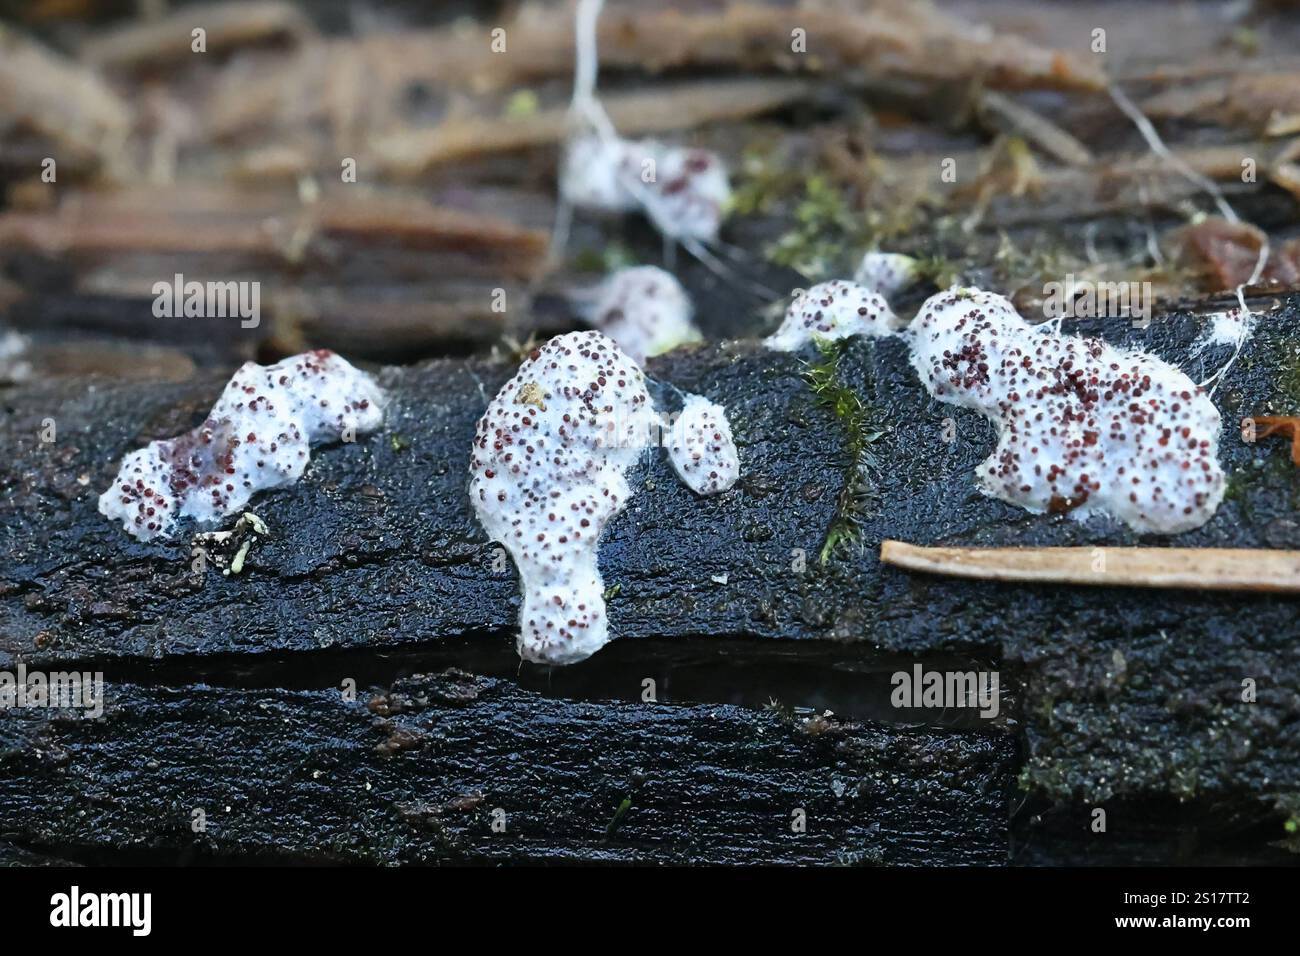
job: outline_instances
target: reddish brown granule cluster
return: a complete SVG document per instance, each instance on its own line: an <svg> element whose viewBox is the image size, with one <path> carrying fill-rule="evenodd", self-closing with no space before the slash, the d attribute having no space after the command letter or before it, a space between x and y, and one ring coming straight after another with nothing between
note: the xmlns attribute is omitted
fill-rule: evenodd
<svg viewBox="0 0 1300 956"><path fill-rule="evenodd" d="M586 657L609 640L602 583L597 564L597 543L606 524L625 507L631 493L625 474L654 437L658 422L639 367L608 337L593 331L560 335L532 353L491 402L478 424L471 459L470 495L477 514L492 539L507 547L521 572L523 587L519 652L527 660L566 664Z"/></svg>
<svg viewBox="0 0 1300 956"><path fill-rule="evenodd" d="M144 541L167 533L179 517L192 517L201 524L211 524L243 508L255 492L294 483L306 468L312 444L354 437L377 428L382 420L382 395L371 378L328 350L317 350L265 367L248 362L238 370L203 424L177 438L155 442L124 457L115 484L99 498L99 509L105 516L121 519L125 530Z"/></svg>
<svg viewBox="0 0 1300 956"><path fill-rule="evenodd" d="M1145 353L1117 349L1100 340L1064 336L1027 325L1005 298L976 290L955 290L932 297L922 307L910 329L913 364L934 397L980 411L999 428L998 446L977 472L985 492L1037 512L1107 513L1139 531L1172 533L1200 526L1213 514L1224 492L1224 477L1218 463L1219 414L1207 396L1180 371Z"/></svg>
<svg viewBox="0 0 1300 956"><path fill-rule="evenodd" d="M683 482L698 494L707 495L731 489L739 475L739 461L730 426L723 408L698 395L692 395L687 398L682 411L668 434L667 448L673 467Z"/></svg>

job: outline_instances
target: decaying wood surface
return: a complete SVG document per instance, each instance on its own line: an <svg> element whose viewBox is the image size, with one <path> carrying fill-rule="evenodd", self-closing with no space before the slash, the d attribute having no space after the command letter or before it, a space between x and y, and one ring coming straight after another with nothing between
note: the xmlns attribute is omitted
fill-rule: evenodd
<svg viewBox="0 0 1300 956"><path fill-rule="evenodd" d="M22 713L0 724L0 832L27 845L63 847L77 860L122 858L155 863L219 861L292 863L569 862L1001 865L1008 857L1006 821L1015 746L1006 734L892 729L817 716L791 717L736 707L575 703L524 692L509 682L453 672L404 678L383 691L345 701L340 690L298 691L108 685L104 719L92 722L74 713ZM195 811L204 814L203 833L194 832ZM805 831L793 825L801 811L809 822Z"/></svg>
<svg viewBox="0 0 1300 956"><path fill-rule="evenodd" d="M840 648L810 687L888 654L894 671L956 653L986 659L1015 684L1013 724L1029 743L1017 779L1027 801L1050 801L1061 815L1075 800L1188 801L1233 807L1223 827L1263 827L1288 812L1300 790L1300 763L1291 736L1300 690L1293 648L1296 605L1291 597L1194 591L1161 601L1137 590L958 581L880 567L875 543L903 535L937 545L1125 546L1136 536L1107 524L1034 516L976 493L970 476L991 447L991 427L973 413L930 402L914 378L901 343L851 345L836 368L837 378L860 393L882 435L872 443L871 500L859 516L864 545L818 559L847 475L843 424L816 401L801 361L742 344L680 352L650 363L653 376L727 405L744 463L740 485L719 499L696 499L657 458L640 473L631 505L609 528L600 554L617 642L593 658L594 695L630 717L642 711L637 666L652 667L670 638L698 655L729 652L725 637ZM468 359L386 370L380 378L394 400L385 431L356 444L320 449L305 480L254 502L272 532L248 554L242 575L223 576L215 563L196 574L188 531L174 541L137 545L97 514L94 503L124 451L200 420L222 383L101 387L89 393L50 383L11 392L3 432L3 573L0 638L7 666L103 670L110 683L172 686L200 673L209 685L283 687L305 673L327 688L378 653L400 655L375 675L382 686L423 658L473 669L485 659L505 678L518 596L514 570L483 537L465 499L467 457L475 420L513 365ZM1210 524L1177 540L1183 546L1296 547L1295 474L1283 444L1247 445L1227 433L1222 454L1235 487ZM1271 314L1222 386L1228 416L1266 411L1292 401L1276 365L1297 322L1294 301ZM1145 331L1110 319L1081 326L1186 363L1201 323L1188 315L1160 317ZM40 442L41 423L50 414L60 425L56 442ZM44 845L25 822L0 833ZM955 420L956 443L938 440L944 417ZM1246 677L1259 683L1256 701L1240 700ZM721 677L702 686L705 699L730 683ZM785 706L803 703L788 684Z"/></svg>

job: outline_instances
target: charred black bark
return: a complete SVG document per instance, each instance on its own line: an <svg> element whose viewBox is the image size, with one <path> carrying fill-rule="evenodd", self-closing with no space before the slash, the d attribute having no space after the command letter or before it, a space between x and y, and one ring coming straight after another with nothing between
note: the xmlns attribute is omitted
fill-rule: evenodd
<svg viewBox="0 0 1300 956"><path fill-rule="evenodd" d="M650 363L652 376L727 405L741 452L744 473L735 491L711 500L692 496L658 457L646 462L630 507L609 528L600 554L617 644L603 654L640 655L653 662L668 642L713 635L761 640L849 642L843 653L873 661L877 650L925 660L941 654L992 658L1016 688L1027 756L1020 776L1030 798L1083 807L1111 800L1188 800L1232 808L1232 823L1282 835L1281 820L1298 812L1300 753L1294 742L1300 698L1295 599L1274 596L1010 586L915 576L878 566L876 544L887 536L921 543L1126 545L1140 539L1114 524L1030 515L975 492L971 472L992 446L992 428L975 414L931 401L914 378L899 341L850 345L835 374L865 399L873 426L871 492L858 516L862 546L817 559L838 510L848 465L843 424L810 394L801 361L740 343L680 353ZM354 444L319 449L308 475L296 486L254 501L272 533L252 549L241 576L191 570L190 528L170 543L139 545L98 515L94 504L126 450L197 424L222 382L82 389L38 385L6 393L0 437L0 486L7 504L0 520L0 664L50 668L94 663L114 682L148 682L155 667L176 678L190 666L223 684L262 660L309 661L322 653L380 655L394 650L448 648L451 664L484 641L499 649L518 612L516 573L477 527L464 490L474 421L513 368L479 361L441 361L382 373L394 403L385 431ZM1225 423L1221 457L1231 477L1229 495L1211 523L1169 544L1300 548L1299 483L1282 441L1252 446L1238 440L1238 420L1254 412L1297 412L1297 299L1261 317L1259 331L1218 392ZM1193 355L1198 321L1176 314L1139 331L1120 319L1080 323L1086 330L1148 348L1201 377L1227 357L1221 348ZM45 418L56 422L57 440L39 441ZM943 442L944 419L952 419L955 441ZM1243 700L1244 681L1254 681L1255 700Z"/></svg>
<svg viewBox="0 0 1300 956"><path fill-rule="evenodd" d="M621 705L547 700L501 681L453 672L401 681L388 691L347 701L338 691L303 692L109 686L104 719L27 710L0 724L0 837L94 861L109 849L154 862L238 860L276 862L678 862L709 863L1000 864L1007 858L1006 815L1016 747L1006 734L913 731L721 706Z"/></svg>

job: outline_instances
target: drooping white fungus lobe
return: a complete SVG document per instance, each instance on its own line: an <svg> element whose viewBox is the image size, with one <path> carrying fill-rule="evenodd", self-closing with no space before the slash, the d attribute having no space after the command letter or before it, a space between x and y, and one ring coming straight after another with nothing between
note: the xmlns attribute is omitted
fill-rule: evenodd
<svg viewBox="0 0 1300 956"><path fill-rule="evenodd" d="M919 264L916 259L903 254L872 251L865 254L854 276L854 281L858 284L875 291L884 297L888 297L912 285L919 277Z"/></svg>
<svg viewBox="0 0 1300 956"><path fill-rule="evenodd" d="M933 296L924 304L906 334L912 338L912 364L934 397L979 411L994 423L1000 433L995 450L976 471L984 492L1037 513L1071 511L1081 517L1094 513L1110 514L1140 532L1174 533L1198 527L1212 516L1224 494L1224 476L1218 462L1219 413L1205 393L1181 371L1148 354L1116 348L1101 340L1066 336L1026 324L1006 298L979 290L955 289Z"/></svg>
<svg viewBox="0 0 1300 956"><path fill-rule="evenodd" d="M639 266L619 270L606 278L597 289L594 299L581 310L590 324L611 338L639 365L643 365L646 358L661 354L683 344L701 341L702 337L692 320L693 307L687 293L673 275L655 266Z"/></svg>
<svg viewBox="0 0 1300 956"><path fill-rule="evenodd" d="M99 512L112 519L120 519L124 529L142 541L168 534L179 517L189 517L208 525L242 509L256 492L292 484L302 475L310 458L310 446L372 431L382 424L384 398L373 379L329 350L315 350L266 366L246 362L229 382L203 424L177 438L156 441L125 456L113 485L99 497Z"/></svg>
<svg viewBox="0 0 1300 956"><path fill-rule="evenodd" d="M597 564L598 541L607 523L625 507L632 493L625 474L654 439L658 421L640 369L611 339L594 330L559 335L531 354L493 399L479 422L472 451L470 493L475 511L490 537L509 549L522 577L523 597L518 644L520 656L529 661L563 664L584 660L609 640L602 580Z"/></svg>
<svg viewBox="0 0 1300 956"><path fill-rule="evenodd" d="M724 408L698 395L690 395L667 436L666 445L671 463L680 479L697 494L708 495L729 490L739 477L739 458Z"/></svg>
<svg viewBox="0 0 1300 956"><path fill-rule="evenodd" d="M708 150L667 146L653 140L634 141L588 133L574 138L566 148L560 179L561 196L577 208L619 214L640 208L664 236L685 241L713 242L718 234L731 192L724 163L718 155Z"/></svg>
<svg viewBox="0 0 1300 956"><path fill-rule="evenodd" d="M625 161L629 159L626 141L590 133L575 136L565 147L560 174L560 191L563 198L577 208L599 212L618 213L630 212L639 208L639 203L627 185L625 178L630 168Z"/></svg>
<svg viewBox="0 0 1300 956"><path fill-rule="evenodd" d="M834 280L816 285L796 296L790 305L779 329L764 340L766 347L780 351L795 351L815 338L833 340L858 335L881 337L891 335L901 324L883 297L872 289L842 280Z"/></svg>

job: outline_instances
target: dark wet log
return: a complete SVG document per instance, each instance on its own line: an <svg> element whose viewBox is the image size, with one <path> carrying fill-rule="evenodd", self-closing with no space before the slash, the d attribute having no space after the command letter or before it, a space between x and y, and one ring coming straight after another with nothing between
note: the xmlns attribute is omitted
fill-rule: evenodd
<svg viewBox="0 0 1300 956"><path fill-rule="evenodd" d="M1300 792L1300 763L1291 732L1300 708L1300 674L1294 653L1297 601L1281 596L1010 585L913 575L878 565L875 545L884 537L951 545L1156 545L1300 548L1295 472L1285 442L1242 443L1235 423L1246 414L1295 411L1297 300L1262 316L1256 336L1218 393L1225 420L1221 457L1231 476L1230 493L1209 525L1172 539L1142 538L1104 521L1034 516L976 493L970 476L992 445L992 428L974 414L929 401L915 380L900 342L854 343L837 373L867 401L876 438L861 522L863 547L818 560L847 472L844 425L813 400L800 361L741 343L680 353L651 362L652 375L726 404L741 450L744 474L736 490L714 499L698 499L676 482L664 460L647 461L630 506L608 529L601 556L618 652L636 656L636 639L647 639L646 660L668 639L732 635L763 639L863 642L907 655L986 654L1022 685L1019 719L1029 746L1024 779L1033 793L1064 802L1156 797L1225 802L1241 822L1278 829ZM308 660L324 651L373 655L395 649L500 645L512 629L518 605L516 574L478 527L465 496L468 449L475 421L512 366L473 360L436 362L382 373L394 402L386 431L354 444L320 449L305 480L254 502L272 529L237 576L193 572L188 530L173 542L139 545L98 515L94 504L126 450L197 424L222 382L100 388L88 393L55 384L9 391L0 441L1 552L0 660L37 666L93 660L112 672L156 661L173 675L202 661L222 680L261 659ZM1181 315L1159 318L1144 332L1117 318L1081 323L1115 341L1144 345L1201 376L1227 357L1221 348L1190 357L1199 322ZM47 416L57 421L58 440L41 444L38 431ZM1246 678L1256 681L1256 701L1240 699ZM945 417L955 424L955 442L941 441Z"/></svg>
<svg viewBox="0 0 1300 956"><path fill-rule="evenodd" d="M190 536L141 546L97 514L96 501L126 451L197 424L215 399L222 382L101 387L88 394L66 385L33 385L7 393L0 477L9 501L0 530L5 548L2 650L46 660L396 645L510 628L517 605L514 569L492 563L498 550L483 537L465 494L470 437L485 403L514 369L510 364L466 359L383 371L393 405L385 431L356 443L319 449L307 479L254 501L272 533L252 551L242 576L196 575L190 568ZM614 630L627 638L715 633L787 638L864 639L903 650L999 646L1016 634L1064 616L1084 640L1142 625L1208 635L1208 621L1240 633L1283 628L1295 604L1281 597L1182 594L1164 603L1123 590L1059 589L1030 601L1006 602L1007 589L880 570L874 546L886 536L926 544L1129 545L1138 536L1111 524L1031 515L975 492L971 472L991 447L992 428L971 412L929 401L907 363L901 341L853 344L837 373L867 401L875 429L872 501L860 514L865 550L818 561L846 474L844 427L809 392L801 360L742 343L681 352L651 362L652 375L727 405L745 466L736 490L712 499L697 498L679 484L662 458L648 459L629 507L608 529L601 556L606 584L620 588L610 605ZM1259 332L1219 393L1226 420L1222 457L1233 477L1233 490L1209 525L1175 539L1180 546L1297 547L1300 533L1292 513L1293 479L1283 444L1245 445L1232 423L1248 413L1288 412L1289 337L1297 322L1294 303L1262 317ZM1220 349L1187 359L1199 323L1184 316L1157 319L1145 333L1118 319L1095 323L1111 340L1144 343L1198 373L1225 357ZM57 422L56 441L39 441L46 417ZM940 439L945 417L955 421L955 442Z"/></svg>
<svg viewBox="0 0 1300 956"><path fill-rule="evenodd" d="M402 681L390 690L345 701L339 692L235 691L196 686L167 689L109 685L104 719L93 721L69 712L17 711L0 724L0 835L30 847L54 847L76 859L99 860L108 849L149 862L224 860L287 862L547 862L1001 864L1007 856L1005 819L1014 763L1014 741L1002 734L909 731L721 706L622 705L549 701L504 682L454 672ZM194 832L195 811L202 811L206 830ZM799 810L807 829L795 832Z"/></svg>

